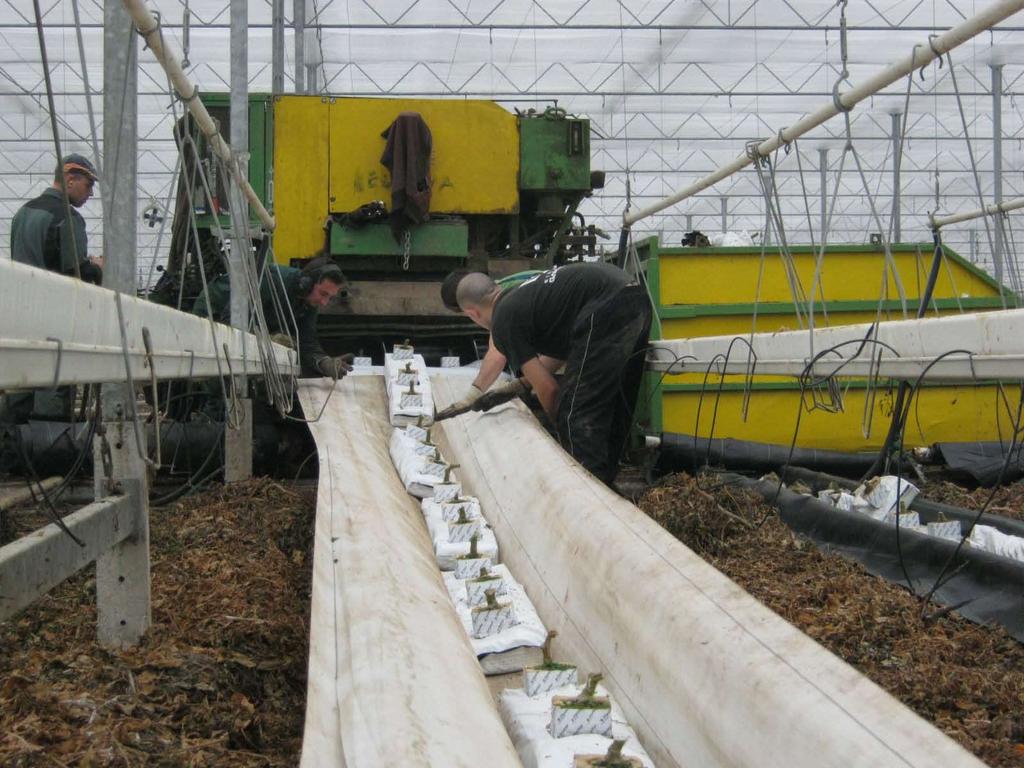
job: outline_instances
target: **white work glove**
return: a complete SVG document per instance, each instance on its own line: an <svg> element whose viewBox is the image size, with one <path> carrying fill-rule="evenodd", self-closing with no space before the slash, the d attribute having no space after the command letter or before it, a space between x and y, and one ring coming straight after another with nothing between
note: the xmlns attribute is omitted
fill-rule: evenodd
<svg viewBox="0 0 1024 768"><path fill-rule="evenodd" d="M454 410L460 410L469 408L485 393L473 383L465 396L459 400L452 403L451 408Z"/></svg>

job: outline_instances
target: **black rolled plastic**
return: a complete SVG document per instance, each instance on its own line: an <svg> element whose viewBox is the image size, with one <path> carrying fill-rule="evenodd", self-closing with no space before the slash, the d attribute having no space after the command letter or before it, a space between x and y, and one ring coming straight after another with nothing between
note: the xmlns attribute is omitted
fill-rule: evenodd
<svg viewBox="0 0 1024 768"><path fill-rule="evenodd" d="M791 529L808 537L822 548L837 551L860 562L867 570L894 583L907 585L904 568L909 575L912 589L919 597L928 594L941 576L944 583L935 590L932 600L944 606L956 606L960 614L976 623L1002 625L1017 640L1024 642L1024 563L965 546L957 550L957 542L890 525L856 512L840 510L814 497L796 493L770 480L756 480L732 473L718 476L720 480L754 491L778 508L781 520Z"/></svg>
<svg viewBox="0 0 1024 768"><path fill-rule="evenodd" d="M875 457L873 453L863 454L800 448L790 450L790 446L730 439L710 439L675 433L663 433L661 440L660 453L656 466L658 472L686 471L694 473L707 464L738 470L765 472L778 470L787 465L794 465L850 477L860 477L871 465Z"/></svg>

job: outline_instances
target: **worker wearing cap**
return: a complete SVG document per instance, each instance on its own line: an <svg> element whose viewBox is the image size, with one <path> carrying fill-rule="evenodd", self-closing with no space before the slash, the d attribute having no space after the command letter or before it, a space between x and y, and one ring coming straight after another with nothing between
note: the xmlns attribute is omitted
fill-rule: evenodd
<svg viewBox="0 0 1024 768"><path fill-rule="evenodd" d="M495 347L522 376L524 385L530 387L556 428L562 446L600 480L610 485L618 472L619 460L625 446L640 385L651 320L650 302L646 292L617 267L603 263L577 263L548 269L506 293L489 277L481 272L467 274L458 284L456 295L461 310L480 326L489 329ZM560 360L566 362L561 384L552 374Z"/></svg>
<svg viewBox="0 0 1024 768"><path fill-rule="evenodd" d="M11 253L14 261L72 276L80 276L83 280L97 284L102 282L103 257L89 257L87 251L87 238L85 222L78 210L91 196L98 178L95 167L87 158L79 154L69 154L56 169L53 184L37 197L24 204L13 217L11 228Z"/></svg>
<svg viewBox="0 0 1024 768"><path fill-rule="evenodd" d="M302 269L272 265L264 271L260 286L261 304L268 331L272 335L297 333L300 363L303 376L324 376L341 379L352 369L353 355L328 356L319 342L317 328L318 311L335 299L347 282L344 273L332 259L322 256L307 263ZM199 294L191 312L204 317L210 315L218 322L230 323L230 283L228 275L223 275L209 282L206 294Z"/></svg>

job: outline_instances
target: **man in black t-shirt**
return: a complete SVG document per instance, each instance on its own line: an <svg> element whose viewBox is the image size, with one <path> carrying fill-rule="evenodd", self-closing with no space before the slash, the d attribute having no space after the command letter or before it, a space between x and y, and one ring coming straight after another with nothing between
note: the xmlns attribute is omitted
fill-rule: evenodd
<svg viewBox="0 0 1024 768"><path fill-rule="evenodd" d="M605 263L578 263L546 270L506 294L484 273L470 273L458 283L457 300L464 313L481 326L490 330L494 346L506 357L513 370L519 371L556 427L562 446L593 474L609 485L614 480L627 437L642 375L651 319L651 308L647 294L620 269ZM564 360L565 370L560 386L553 374Z"/></svg>

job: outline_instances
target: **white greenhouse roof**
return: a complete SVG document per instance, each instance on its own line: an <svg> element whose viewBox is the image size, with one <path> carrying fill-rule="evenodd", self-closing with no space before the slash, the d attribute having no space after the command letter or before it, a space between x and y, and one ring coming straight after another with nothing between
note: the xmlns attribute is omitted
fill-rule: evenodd
<svg viewBox="0 0 1024 768"><path fill-rule="evenodd" d="M842 71L839 17L845 8L848 27L848 89L992 3L933 0L850 1L846 6L820 0L720 0L641 2L601 0L306 0L306 61L317 68L317 92L348 95L492 99L510 109L542 108L552 103L592 120L592 166L607 171L607 184L580 211L616 239L629 192L632 208L643 208L707 175L827 103ZM910 97L901 178L901 241L931 242L927 214L973 210L995 200L993 66L1001 79L1002 198L1024 197L1024 116L1021 112L1024 16L1019 13L951 52L952 67L933 64L858 105L850 114L852 145L864 171L862 178L847 145L845 121L840 114L777 156L776 186L789 244L805 244L819 237L823 158L828 200L839 182L829 242L866 243L872 233L891 226L894 112L903 112L909 84ZM0 9L0 252L7 256L10 220L20 205L49 183L55 161L42 62L32 3L5 0ZM63 150L94 153L78 39L80 32L102 153L103 3L96 0L42 0L43 24ZM710 233L726 228L758 233L765 227L766 203L756 172L749 167L701 193L633 226L636 236L659 232L671 246L691 227ZM188 15L188 75L205 92L228 90L231 9L227 0L164 0L148 4L161 15L165 37L179 53L185 41L183 19ZM176 163L167 77L148 51L139 49L139 210L167 199ZM249 3L249 89L272 90L272 2ZM944 240L961 254L993 270L990 236L983 219L950 226ZM146 282L151 262L164 258L169 238L140 218L140 282ZM285 11L285 92L294 91L293 0L287 0ZM1016 242L1024 237L1017 213L1006 216L1007 271L1016 274ZM98 249L102 200L85 205L93 252ZM972 149L982 193L979 197L968 147Z"/></svg>

